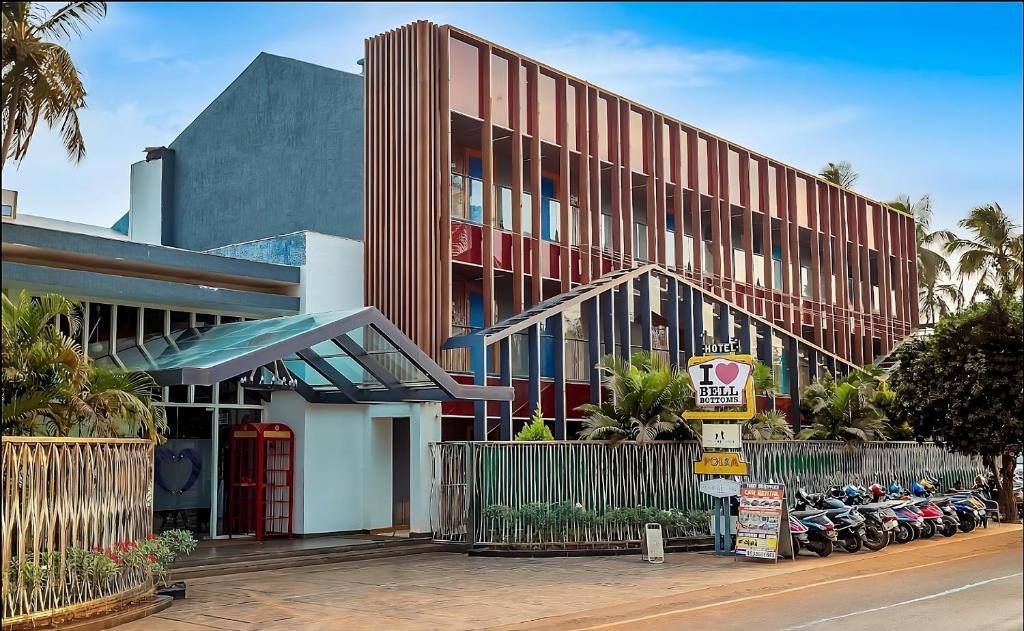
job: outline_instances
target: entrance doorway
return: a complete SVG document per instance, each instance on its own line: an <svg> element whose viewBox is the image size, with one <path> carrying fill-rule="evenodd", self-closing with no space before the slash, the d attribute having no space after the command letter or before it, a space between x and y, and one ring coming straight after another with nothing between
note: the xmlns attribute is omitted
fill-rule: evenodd
<svg viewBox="0 0 1024 631"><path fill-rule="evenodd" d="M406 418L393 418L392 423L392 524L394 531L408 529L410 522L410 420Z"/></svg>
<svg viewBox="0 0 1024 631"><path fill-rule="evenodd" d="M212 429L213 422L212 409L203 407L184 407L168 406L166 410L168 426L168 440L155 449L154 476L154 532L160 532L175 528L188 530L198 537L207 537L210 531L210 516L213 503L212 496L213 469L215 465Z"/></svg>

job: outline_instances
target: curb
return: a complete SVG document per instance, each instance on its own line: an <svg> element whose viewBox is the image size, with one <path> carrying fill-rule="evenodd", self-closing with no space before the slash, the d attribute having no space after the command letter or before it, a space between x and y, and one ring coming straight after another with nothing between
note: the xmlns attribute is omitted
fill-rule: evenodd
<svg viewBox="0 0 1024 631"><path fill-rule="evenodd" d="M68 621L57 626L62 631L100 631L113 628L131 622L136 621L166 610L171 606L173 599L168 596L155 596L146 600L134 603L123 609L96 617L87 619Z"/></svg>

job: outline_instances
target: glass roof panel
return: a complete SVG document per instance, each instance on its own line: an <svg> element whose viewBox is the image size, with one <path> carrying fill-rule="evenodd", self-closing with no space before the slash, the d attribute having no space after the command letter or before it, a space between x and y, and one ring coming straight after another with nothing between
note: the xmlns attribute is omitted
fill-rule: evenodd
<svg viewBox="0 0 1024 631"><path fill-rule="evenodd" d="M144 370L163 370L181 368L210 368L268 346L279 343L337 321L358 311L342 311L311 314L305 314L268 319L221 324L204 329L201 336L195 334L193 328L171 333L170 337L176 342L178 349L166 348L154 360L153 365L132 366Z"/></svg>
<svg viewBox="0 0 1024 631"><path fill-rule="evenodd" d="M431 379L377 329L371 325L364 325L347 334L350 338L364 349L367 355L377 362L389 373L405 386L412 387L433 383Z"/></svg>

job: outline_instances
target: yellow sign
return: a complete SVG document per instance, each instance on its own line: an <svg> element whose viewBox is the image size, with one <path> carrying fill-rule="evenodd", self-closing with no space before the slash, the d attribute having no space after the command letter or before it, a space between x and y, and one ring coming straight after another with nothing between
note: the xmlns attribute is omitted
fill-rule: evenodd
<svg viewBox="0 0 1024 631"><path fill-rule="evenodd" d="M685 419L718 420L746 420L752 418L756 411L756 399L753 387L753 357L749 355L732 355L725 355L692 357L688 362L688 370L694 390L695 405L699 409L682 413Z"/></svg>
<svg viewBox="0 0 1024 631"><path fill-rule="evenodd" d="M748 474L748 464L742 460L741 454L734 452L705 452L701 460L694 462L693 468L694 474L715 475L740 475L744 476Z"/></svg>

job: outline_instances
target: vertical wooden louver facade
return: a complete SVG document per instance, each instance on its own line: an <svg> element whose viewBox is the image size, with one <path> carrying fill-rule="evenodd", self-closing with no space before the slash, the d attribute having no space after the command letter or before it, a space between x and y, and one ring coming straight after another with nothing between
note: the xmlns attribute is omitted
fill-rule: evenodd
<svg viewBox="0 0 1024 631"><path fill-rule="evenodd" d="M887 353L919 324L914 219L865 197L655 111L456 28L420 21L366 40L365 215L366 298L437 360L449 335L490 326L548 298L622 268L655 262L699 284L726 302L772 322L840 359L861 365ZM461 320L459 299L478 291L482 306L478 321ZM714 331L729 332L729 322Z"/></svg>
<svg viewBox="0 0 1024 631"><path fill-rule="evenodd" d="M365 40L365 190L365 293L367 304L375 306L424 350L434 355L447 337L448 283L450 264L443 226L449 224L445 202L448 182L443 117L447 93L438 58L445 53L438 27L423 20Z"/></svg>

